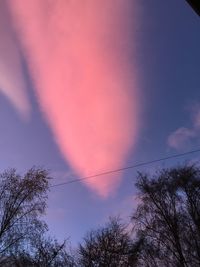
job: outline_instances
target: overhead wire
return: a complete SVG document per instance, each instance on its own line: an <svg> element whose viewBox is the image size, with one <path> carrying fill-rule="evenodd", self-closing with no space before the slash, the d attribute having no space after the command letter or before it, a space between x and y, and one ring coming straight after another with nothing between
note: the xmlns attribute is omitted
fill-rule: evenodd
<svg viewBox="0 0 200 267"><path fill-rule="evenodd" d="M74 179L64 182L51 185L50 187L57 187L74 183L80 182L84 180L89 180L87 179L95 178L101 176L115 173L124 171L129 169L133 169L135 168L144 166L156 163L167 160L182 157L191 154L200 152L200 148L198 149L189 151L182 153L176 154L161 158L143 162L116 169L114 169L98 173L92 175L86 176L80 178Z"/></svg>

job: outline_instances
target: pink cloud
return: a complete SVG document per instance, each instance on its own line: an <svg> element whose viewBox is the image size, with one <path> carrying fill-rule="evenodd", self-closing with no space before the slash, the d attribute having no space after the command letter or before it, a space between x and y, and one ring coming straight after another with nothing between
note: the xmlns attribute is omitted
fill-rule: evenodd
<svg viewBox="0 0 200 267"><path fill-rule="evenodd" d="M56 141L64 157L80 176L90 175L123 166L130 149L135 145L138 127L138 93L136 81L136 66L129 62L130 48L134 48L133 27L136 20L133 8L133 0L115 0L114 5L112 0L99 0L71 1L11 0L10 7L18 35L21 40L24 53L28 63L30 72L35 84L35 88L39 103L44 114L47 119L52 130ZM88 179L85 184L103 197L108 196L120 183L120 174Z"/></svg>
<svg viewBox="0 0 200 267"><path fill-rule="evenodd" d="M21 62L20 55L13 32L13 30L9 22L9 16L7 8L5 1L0 1L0 40L1 38L0 45L0 92L4 94L14 105L16 109L20 112L23 117L28 117L30 110L30 106L26 90L26 84L23 75L22 65Z"/></svg>

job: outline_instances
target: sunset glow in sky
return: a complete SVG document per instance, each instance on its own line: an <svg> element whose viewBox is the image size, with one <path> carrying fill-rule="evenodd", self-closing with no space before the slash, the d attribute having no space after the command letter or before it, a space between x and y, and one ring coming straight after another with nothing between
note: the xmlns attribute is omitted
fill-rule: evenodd
<svg viewBox="0 0 200 267"><path fill-rule="evenodd" d="M1 0L0 5L0 163L1 170L14 166L21 173L33 166L41 166L48 169L53 177L52 184L61 183L139 163L169 156L173 154L200 148L200 96L199 92L200 76L200 52L200 22L199 18L185 0L170 0L166 1L154 0ZM157 167L166 167L185 160L199 160L198 154L176 160L166 161L160 164L128 170L114 174L100 176L80 182L51 188L49 193L48 208L46 217L51 231L60 239L72 236L73 242L77 242L89 229L103 223L111 215L122 215L125 219L136 204L134 200L135 190L134 185L138 171L154 172Z"/></svg>
<svg viewBox="0 0 200 267"><path fill-rule="evenodd" d="M60 150L65 158L81 177L94 174L111 169L119 168L124 165L129 152L135 143L138 129L138 87L136 81L136 63L129 60L130 50L127 46L130 40L130 33L136 22L136 4L134 4L135 19L130 19L129 14L133 4L129 1L116 0L114 6L112 0L61 1L15 0L10 2L14 25L27 61L30 75L34 82L34 86L40 107L48 121ZM118 173L118 176L107 176L92 180L88 180L86 184L104 198L117 187L120 177ZM16 87L13 91L18 90Z"/></svg>
<svg viewBox="0 0 200 267"><path fill-rule="evenodd" d="M0 92L2 91L12 102L15 107L17 108L21 115L27 117L29 114L30 108L27 94L26 89L26 83L23 74L22 65L20 55L19 47L16 46L14 32L9 20L8 10L6 8L5 4L2 0L0 3L0 34L1 38L0 45Z"/></svg>

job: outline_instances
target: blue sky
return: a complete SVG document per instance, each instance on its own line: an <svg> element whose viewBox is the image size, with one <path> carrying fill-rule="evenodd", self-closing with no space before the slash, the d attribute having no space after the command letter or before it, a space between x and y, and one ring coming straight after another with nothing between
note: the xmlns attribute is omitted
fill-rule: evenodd
<svg viewBox="0 0 200 267"><path fill-rule="evenodd" d="M194 124L197 122L200 103L200 74L200 55L199 51L200 43L200 22L199 18L184 0L170 0L166 1L154 0L135 0L137 4L138 25L133 26L133 38L129 38L129 49L134 51L128 60L136 62L137 70L136 70L140 96L139 133L135 147L129 154L126 164L142 162L193 149L200 147L199 128ZM1 136L0 143L0 164L1 170L10 167L16 167L20 173L33 166L41 166L49 169L55 179L55 183L69 180L74 178L73 173L60 151L52 132L39 106L34 92L32 78L27 68L26 56L22 55L23 72L31 105L31 111L29 119L24 119L17 113L15 108L2 92L0 96L0 118L1 122L0 129ZM121 215L127 219L135 204L134 196L135 192L134 185L137 170L130 170L123 173L123 179L117 191L105 199L101 198L81 183L52 188L49 194L49 206L46 217L52 234L61 239L70 236L73 244L79 241L88 230L105 222L110 215ZM139 170L153 171L158 167L166 166L194 158L198 160L198 153L175 161L171 160L158 165L151 165ZM169 141L170 134L179 142L177 147L170 146ZM180 128L188 129L181 132L178 136L174 134ZM193 134L187 135L188 131Z"/></svg>

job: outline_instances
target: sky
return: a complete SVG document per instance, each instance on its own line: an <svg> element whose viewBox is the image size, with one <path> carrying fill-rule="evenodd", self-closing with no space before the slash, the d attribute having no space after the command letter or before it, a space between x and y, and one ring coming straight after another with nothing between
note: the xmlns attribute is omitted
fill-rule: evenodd
<svg viewBox="0 0 200 267"><path fill-rule="evenodd" d="M172 155L199 148L200 144L200 96L199 92L200 78L200 56L199 52L200 42L200 19L184 0L171 0L167 1L153 0L87 0L83 1L77 0L42 1L38 0L5 0L0 3L0 170L14 166L21 174L33 166L40 166L49 170L52 177L52 184L66 182L70 180ZM77 244L87 231L104 223L110 216L120 215L126 220L137 204L135 185L137 171L147 171L152 174L157 168L172 166L185 161L198 161L200 155L194 154L189 156L152 165L141 168L93 178L80 182L51 188L49 193L48 208L45 218L52 234L60 240L70 237L72 244Z"/></svg>

